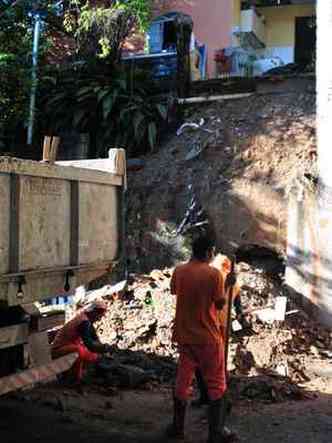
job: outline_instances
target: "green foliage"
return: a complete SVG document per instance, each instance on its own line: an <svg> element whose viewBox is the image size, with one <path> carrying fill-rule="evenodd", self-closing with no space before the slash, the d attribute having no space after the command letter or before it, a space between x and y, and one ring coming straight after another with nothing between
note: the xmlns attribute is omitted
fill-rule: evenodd
<svg viewBox="0 0 332 443"><path fill-rule="evenodd" d="M124 40L134 27L144 28L148 25L152 0L125 0L105 1L105 7L97 6L88 0L70 0L64 3L65 9L63 16L56 15L54 7L56 0L40 0L39 7L48 13L43 19L44 23L40 39L38 71L38 95L37 106L43 106L48 97L43 97L52 87L52 95L49 100L55 100L57 91L59 96L66 91L65 101L71 109L80 105L81 112L76 114L74 124L78 127L86 127L90 125L87 121L87 113L82 111L87 105L91 107L90 122L94 122L93 112L105 121L110 120L113 115L110 108L125 100L128 95L126 87L122 88L111 81L107 84L90 77L94 90L89 89L89 94L76 95L81 84L88 86L81 77L73 84L66 80L60 82L52 76L47 77L44 72L47 68L47 56L52 48L56 46L55 55L61 59L61 39L63 44L63 59L67 50L66 42L70 42L71 58L75 55L84 63L99 65L101 60L106 66L115 66L120 57L120 49ZM17 126L22 127L27 118L31 85L31 56L33 32L31 18L27 15L31 7L31 0L21 0L12 6L0 6L0 137L5 133L15 133ZM136 130L137 133L141 131L142 122ZM43 113L39 112L39 119L43 119ZM149 139L153 139L153 128ZM70 99L69 90L73 95ZM55 32L57 39L53 40Z"/></svg>
<svg viewBox="0 0 332 443"><path fill-rule="evenodd" d="M163 121L167 120L167 99L156 96L150 96L144 85L137 85L133 88L129 88L123 72L114 69L110 75L93 72L83 73L77 72L75 78L72 70L63 73L55 80L49 81L49 94L43 105L42 114L48 116L47 131L55 133L63 129L75 128L81 132L95 133L102 147L98 155L104 155L110 143L126 147L130 154L144 146L143 150L154 150L157 142L158 132Z"/></svg>
<svg viewBox="0 0 332 443"><path fill-rule="evenodd" d="M31 87L31 59L33 32L32 21L27 12L31 9L31 2L22 0L12 7L0 10L0 136L16 131L17 126L22 127L27 118L29 103L29 98ZM40 64L43 66L44 62L44 56L49 46L49 41L46 35L40 40L39 57ZM45 1L45 9L48 5Z"/></svg>
<svg viewBox="0 0 332 443"><path fill-rule="evenodd" d="M31 34L28 21L25 17L22 10L8 10L1 15L0 26L0 104L1 108L0 115L0 126L14 125L20 119L22 119L25 115L29 85L29 67L27 54L30 47L30 42Z"/></svg>
<svg viewBox="0 0 332 443"><path fill-rule="evenodd" d="M121 5L131 11L131 12L136 18L138 24L141 31L146 31L150 23L151 17L152 6L153 0L124 0L117 3L121 6Z"/></svg>
<svg viewBox="0 0 332 443"><path fill-rule="evenodd" d="M149 23L151 12L152 0L119 0L112 2L110 6L92 6L88 0L72 0L70 9L65 13L64 24L66 31L73 34L77 40L79 47L79 52L88 58L97 56L101 59L111 58L116 61L122 43L132 30L137 27L141 30L146 29Z"/></svg>

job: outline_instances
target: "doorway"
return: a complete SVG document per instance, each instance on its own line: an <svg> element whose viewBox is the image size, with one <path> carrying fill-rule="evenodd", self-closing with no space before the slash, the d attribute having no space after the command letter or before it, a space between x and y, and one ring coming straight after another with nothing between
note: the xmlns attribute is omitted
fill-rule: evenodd
<svg viewBox="0 0 332 443"><path fill-rule="evenodd" d="M296 17L295 28L295 61L302 69L314 68L316 47L316 16L309 17Z"/></svg>

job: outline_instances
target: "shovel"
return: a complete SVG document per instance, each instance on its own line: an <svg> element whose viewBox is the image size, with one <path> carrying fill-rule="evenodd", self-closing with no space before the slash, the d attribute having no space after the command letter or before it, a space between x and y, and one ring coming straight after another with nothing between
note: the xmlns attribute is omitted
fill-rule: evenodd
<svg viewBox="0 0 332 443"><path fill-rule="evenodd" d="M225 369L226 379L228 379L228 361L229 347L229 343L231 328L231 318L233 299L233 295L234 287L232 286L229 291L229 297L227 307L226 327L225 336ZM231 263L231 268L230 275L234 274L235 266L235 257L233 257Z"/></svg>

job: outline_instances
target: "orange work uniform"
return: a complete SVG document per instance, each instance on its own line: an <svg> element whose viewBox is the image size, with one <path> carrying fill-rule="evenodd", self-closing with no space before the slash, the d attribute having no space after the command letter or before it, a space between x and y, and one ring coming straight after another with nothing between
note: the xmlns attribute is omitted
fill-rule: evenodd
<svg viewBox="0 0 332 443"><path fill-rule="evenodd" d="M208 393L211 400L216 400L222 397L226 389L226 384L224 366L224 350L220 319L220 313L215 303L225 298L224 280L222 274L208 263L193 259L189 263L176 267L171 280L171 292L177 296L175 322L173 339L179 346L179 360L177 374L175 394L177 398L184 400L190 396L193 377L196 369L200 370L207 384Z"/></svg>
<svg viewBox="0 0 332 443"><path fill-rule="evenodd" d="M75 380L80 381L83 376L84 369L87 363L92 363L96 362L98 358L98 354L90 351L85 345L83 341L79 330L80 326L83 322L88 322L89 320L85 312L81 311L77 315L62 327L58 332L52 345L52 354L54 358L57 358L70 353L77 353L78 357L72 369Z"/></svg>

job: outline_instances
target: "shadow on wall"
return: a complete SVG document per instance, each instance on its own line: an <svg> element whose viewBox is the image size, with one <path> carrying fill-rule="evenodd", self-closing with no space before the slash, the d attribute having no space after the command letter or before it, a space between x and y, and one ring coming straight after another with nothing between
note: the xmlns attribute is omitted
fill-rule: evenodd
<svg viewBox="0 0 332 443"><path fill-rule="evenodd" d="M218 249L227 254L234 254L246 245L250 246L254 245L274 251L277 256L287 246L282 243L286 233L281 234L281 230L286 228L281 222L277 212L273 215L268 215L264 212L249 206L239 197L231 193L224 193L223 201L214 206L209 202L209 209L208 213L210 234L216 238ZM157 219L154 229L148 230L143 229L137 232L135 244L131 242L136 233L129 232L129 256L134 260L130 264L131 270L149 272L154 268L172 267L175 263L188 259L191 253L191 237L176 235L176 229L177 225L166 220ZM222 213L228 213L227 217L223 217ZM283 204L279 202L280 207Z"/></svg>
<svg viewBox="0 0 332 443"><path fill-rule="evenodd" d="M287 203L279 192L274 190L268 186L255 181L250 181L239 178L232 187L222 185L215 188L216 192L205 193L203 189L200 194L200 201L206 209L210 233L216 240L218 248L227 254L234 254L237 250L245 245L257 245L274 251L278 254L282 255L286 249L286 221ZM176 229L180 224L182 220L177 216L177 224L173 219L175 213L184 214L186 205L186 195L181 193L162 191L158 194L152 190L145 195L136 191L135 195L136 199L128 209L128 219L135 219L134 229L129 226L128 238L129 248L129 255L134 259L139 269L148 272L154 268L173 266L177 261L186 259L190 253L190 238L183 236L176 236Z"/></svg>
<svg viewBox="0 0 332 443"><path fill-rule="evenodd" d="M330 273L332 266L332 261L326 257L322 257L316 253L305 251L289 243L288 248L288 259L286 273L286 284L291 294L295 296L299 305L309 314L321 321L328 326L332 328L332 300L330 296L332 289L332 279L327 277Z"/></svg>

